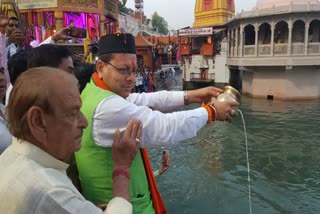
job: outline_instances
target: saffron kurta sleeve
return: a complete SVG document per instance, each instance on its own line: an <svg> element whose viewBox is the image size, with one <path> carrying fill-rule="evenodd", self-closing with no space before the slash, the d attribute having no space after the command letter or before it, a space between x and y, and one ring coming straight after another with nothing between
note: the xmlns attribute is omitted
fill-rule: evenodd
<svg viewBox="0 0 320 214"><path fill-rule="evenodd" d="M124 131L130 119L138 119L143 123L142 142L142 147L158 147L176 143L177 142L194 137L200 129L206 125L208 116L207 111L203 108L199 108L192 110L172 112L173 113L163 113L159 111L158 110L165 110L175 109L183 104L183 92L161 92L146 94L135 94L130 96L127 100L117 95L111 96L101 101L95 111L93 118L93 136L95 143L101 146L108 147L112 145L112 141L115 129L120 127L120 131ZM158 109L153 111L150 107Z"/></svg>

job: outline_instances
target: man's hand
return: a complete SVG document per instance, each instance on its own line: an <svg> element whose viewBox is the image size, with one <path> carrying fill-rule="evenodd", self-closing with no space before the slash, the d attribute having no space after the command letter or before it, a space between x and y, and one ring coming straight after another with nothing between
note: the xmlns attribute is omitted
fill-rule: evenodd
<svg viewBox="0 0 320 214"><path fill-rule="evenodd" d="M170 166L170 162L169 155L168 151L165 150L163 154L162 167L160 168L159 173L161 176L166 170L167 172L167 170Z"/></svg>
<svg viewBox="0 0 320 214"><path fill-rule="evenodd" d="M56 43L60 40L64 40L71 39L71 36L70 38L69 33L71 28L69 25L68 27L62 28L59 30L54 34L53 34L52 38L55 43Z"/></svg>
<svg viewBox="0 0 320 214"><path fill-rule="evenodd" d="M140 146L140 141L142 130L142 123L137 120L133 120L133 121L130 120L128 124L127 128L124 133L121 137L119 129L116 129L112 146L112 158L114 162L114 169L128 169L133 161Z"/></svg>
<svg viewBox="0 0 320 214"><path fill-rule="evenodd" d="M0 31L3 35L5 33L5 29L8 24L8 17L6 15L2 14L0 14Z"/></svg>
<svg viewBox="0 0 320 214"><path fill-rule="evenodd" d="M213 97L215 97L215 98L221 93L223 93L223 90L215 87L210 86L210 87L203 88L195 90L188 91L188 102L189 104L194 103L202 103L202 102L206 103L210 102Z"/></svg>
<svg viewBox="0 0 320 214"><path fill-rule="evenodd" d="M212 98L211 102L213 103L216 110L216 119L220 121L227 121L231 122L232 121L232 117L231 112L233 110L238 109L239 103L234 101L227 101L221 102L217 100L214 98Z"/></svg>
<svg viewBox="0 0 320 214"><path fill-rule="evenodd" d="M20 45L20 46L24 44L25 40L25 36L20 29L17 28L10 34L9 39L9 43L14 43L16 45Z"/></svg>

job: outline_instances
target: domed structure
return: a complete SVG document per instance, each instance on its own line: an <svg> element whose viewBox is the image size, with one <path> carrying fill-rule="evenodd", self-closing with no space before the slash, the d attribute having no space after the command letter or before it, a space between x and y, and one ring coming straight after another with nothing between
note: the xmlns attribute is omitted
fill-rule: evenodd
<svg viewBox="0 0 320 214"><path fill-rule="evenodd" d="M320 2L317 0L257 0L256 7L259 9L270 8L274 6L272 5L279 6L284 6L292 4L290 3L297 4L307 4L309 2L311 4L316 4Z"/></svg>
<svg viewBox="0 0 320 214"><path fill-rule="evenodd" d="M193 27L197 27L218 26L223 25L227 22L228 18L233 16L235 11L234 0L196 0L194 13L195 19L194 24L193 22Z"/></svg>

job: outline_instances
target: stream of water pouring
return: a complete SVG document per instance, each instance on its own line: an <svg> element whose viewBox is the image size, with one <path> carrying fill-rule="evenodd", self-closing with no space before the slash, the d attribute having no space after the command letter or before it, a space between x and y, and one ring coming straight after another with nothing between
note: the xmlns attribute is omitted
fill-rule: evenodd
<svg viewBox="0 0 320 214"><path fill-rule="evenodd" d="M251 197L251 187L250 170L249 156L248 147L247 136L245 122L244 117L241 110L239 108L238 111L240 114L242 119L244 130L245 135L246 151L247 164L248 178L248 196L249 204L250 214L252 214Z"/></svg>

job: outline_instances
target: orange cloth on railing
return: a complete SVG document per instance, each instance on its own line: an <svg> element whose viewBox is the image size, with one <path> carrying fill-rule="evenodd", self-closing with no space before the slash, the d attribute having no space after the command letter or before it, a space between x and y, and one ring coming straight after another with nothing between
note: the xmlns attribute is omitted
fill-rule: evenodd
<svg viewBox="0 0 320 214"><path fill-rule="evenodd" d="M158 190L156 181L154 176L153 173L149 157L148 156L147 150L145 148L141 148L143 149L140 149L141 154L144 164L147 177L148 178L149 188L151 192L151 195L154 209L156 214L166 214L167 212L164 203L160 194Z"/></svg>

